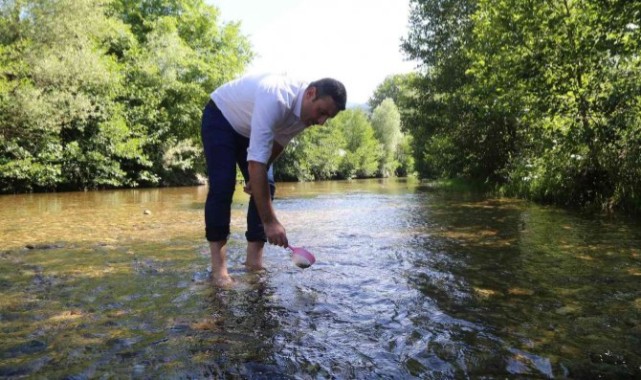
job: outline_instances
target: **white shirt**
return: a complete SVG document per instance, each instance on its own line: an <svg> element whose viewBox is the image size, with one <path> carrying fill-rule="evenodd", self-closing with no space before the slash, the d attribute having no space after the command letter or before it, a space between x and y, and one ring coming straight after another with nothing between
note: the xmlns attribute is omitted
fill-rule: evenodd
<svg viewBox="0 0 641 380"><path fill-rule="evenodd" d="M303 95L308 84L280 75L261 74L263 75L248 75L222 85L211 94L211 98L234 129L239 134L250 139L248 150L247 160L260 162L266 164L271 156L273 140L285 147L293 137L302 131L305 127L300 118Z"/></svg>

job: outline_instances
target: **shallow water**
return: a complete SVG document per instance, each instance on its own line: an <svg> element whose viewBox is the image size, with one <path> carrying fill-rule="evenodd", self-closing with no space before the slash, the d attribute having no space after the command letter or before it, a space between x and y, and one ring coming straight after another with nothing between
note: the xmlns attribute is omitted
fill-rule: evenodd
<svg viewBox="0 0 641 380"><path fill-rule="evenodd" d="M202 209L207 187L0 196L0 377L92 378L96 377L171 378L391 378L453 379L464 378L640 378L641 370L641 226L632 220L590 217L510 199L490 199L474 194L436 191L413 180L370 180L366 181L278 184L276 204L292 245L301 245L313 252L318 262L305 271L292 264L285 249L267 247L265 273L251 273L244 271L244 209L248 198L239 190L235 199L228 265L237 285L227 290L215 289L207 280L208 253L203 237Z"/></svg>

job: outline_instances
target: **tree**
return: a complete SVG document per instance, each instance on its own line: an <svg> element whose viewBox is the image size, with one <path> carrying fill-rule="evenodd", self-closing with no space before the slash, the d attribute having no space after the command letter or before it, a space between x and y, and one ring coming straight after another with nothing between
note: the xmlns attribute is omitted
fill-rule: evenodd
<svg viewBox="0 0 641 380"><path fill-rule="evenodd" d="M390 98L398 108L401 118L401 130L405 132L416 128L410 124L415 117L416 110L415 108L417 93L413 84L421 77L415 72L411 73L399 74L389 76L379 85L378 85L368 103L369 106L372 110L379 106L386 98Z"/></svg>
<svg viewBox="0 0 641 380"><path fill-rule="evenodd" d="M641 35L638 30L641 19L641 4L621 1L605 2L594 1L526 3L515 1L490 2L480 1L476 19L476 42L469 51L474 61L470 74L486 87L502 90L494 97L507 109L510 103L510 111L525 128L519 131L520 147L507 168L511 186L518 193L538 199L573 205L601 205L608 208L623 203L638 203L634 189L638 182L630 180L630 173L638 173L638 166L629 166L627 152L638 149L629 144L628 136L639 130L638 97L641 75L638 52ZM500 48L506 45L515 47L509 50Z"/></svg>
<svg viewBox="0 0 641 380"><path fill-rule="evenodd" d="M149 138L144 150L154 161L153 172L163 184L175 184L174 180L180 179L180 184L191 184L195 182L197 172L205 168L200 146L200 121L202 110L210 92L223 83L240 74L253 57L247 39L241 35L237 22L219 26L217 22L219 16L217 8L205 4L202 0L147 0L141 1L115 0L112 7L116 16L130 25L140 47L129 52L126 58L128 86L122 100L128 105L127 119L129 124L139 126ZM185 167L185 161L192 164Z"/></svg>
<svg viewBox="0 0 641 380"><path fill-rule="evenodd" d="M412 136L409 134L403 134L395 154L395 159L398 163L395 174L396 176L403 177L414 175L415 162L412 147Z"/></svg>
<svg viewBox="0 0 641 380"><path fill-rule="evenodd" d="M382 155L382 146L375 137L375 132L364 111L360 109L349 109L340 113L336 118L332 119L329 123L331 127L339 128L344 136L346 142L344 156L339 170L341 178L350 178L357 177L361 178L372 177L377 173L379 160Z"/></svg>
<svg viewBox="0 0 641 380"><path fill-rule="evenodd" d="M379 106L374 109L371 118L371 123L375 132L375 136L382 145L382 153L379 165L379 171L382 176L386 177L394 174L398 166L398 162L395 160L398 147L402 137L400 125L401 119L398 109L392 99L386 98Z"/></svg>
<svg viewBox="0 0 641 380"><path fill-rule="evenodd" d="M238 24L232 23L218 26L218 10L200 0L167 1L25 0L0 2L0 162L0 192L96 188L164 184L191 184L198 171L204 170L199 144L199 129L201 112L209 91L240 73L252 57L248 42L239 32Z"/></svg>
<svg viewBox="0 0 641 380"><path fill-rule="evenodd" d="M467 78L465 73L469 66L469 60L463 49L470 41L472 27L471 16L474 12L476 2L469 0L412 0L410 4L410 29L407 37L403 39L402 48L412 59L422 62L422 72L410 85L414 93L404 108L414 112L403 113L403 126L413 137L413 147L417 169L422 177L429 178L458 175L470 171L465 165L451 133L454 127L468 123L469 117L469 108L458 91L466 84Z"/></svg>
<svg viewBox="0 0 641 380"><path fill-rule="evenodd" d="M641 67L638 51L641 38L641 2L584 0L576 1L538 2L511 0L492 1L436 0L412 0L411 29L402 46L410 56L424 63L422 76L411 84L417 93L410 106L418 111L409 115L409 129L413 136L417 167L423 177L468 177L502 187L508 193L569 205L599 205L605 208L622 207L641 210L639 194L639 151Z"/></svg>
<svg viewBox="0 0 641 380"><path fill-rule="evenodd" d="M334 179L338 176L339 167L342 161L345 142L341 129L332 127L329 122L326 126L316 126L307 129L290 143L282 157L275 162L275 175L277 179L305 181Z"/></svg>
<svg viewBox="0 0 641 380"><path fill-rule="evenodd" d="M344 178L344 179L373 177L377 174L379 161L382 155L382 146L375 136L375 132L365 113L362 109L349 109L339 113L335 118L328 120L324 126L314 126L292 140L281 158L275 163L275 175L278 179L303 181Z"/></svg>
<svg viewBox="0 0 641 380"><path fill-rule="evenodd" d="M0 123L0 142L2 148L0 155L1 178L0 185L2 191L21 191L37 189L76 188L129 184L135 178L129 178L119 167L119 160L135 159L144 164L146 159L141 156L139 140L123 125L116 121L122 119L122 110L113 100L122 87L118 63L107 53L108 43L117 33L127 33L124 26L105 17L103 5L91 0L59 1L41 1L3 3L3 30L12 32L4 35L1 53L2 79L0 102L3 117ZM118 124L119 133L112 133Z"/></svg>
<svg viewBox="0 0 641 380"><path fill-rule="evenodd" d="M389 98L400 108L404 105L413 94L413 90L411 86L413 80L417 79L417 73L413 72L414 73L398 74L387 76L382 83L378 85L374 92L368 101L369 108L374 109L380 105L385 99Z"/></svg>

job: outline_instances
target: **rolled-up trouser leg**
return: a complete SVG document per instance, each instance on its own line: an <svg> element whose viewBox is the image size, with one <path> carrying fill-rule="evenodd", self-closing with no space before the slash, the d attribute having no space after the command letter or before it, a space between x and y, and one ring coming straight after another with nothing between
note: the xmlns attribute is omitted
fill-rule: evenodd
<svg viewBox="0 0 641 380"><path fill-rule="evenodd" d="M230 231L231 205L236 184L236 158L239 152L246 152L249 140L235 132L231 126L218 109L208 106L203 110L201 132L206 160L209 185L205 208L206 237L208 241L219 241L227 239Z"/></svg>

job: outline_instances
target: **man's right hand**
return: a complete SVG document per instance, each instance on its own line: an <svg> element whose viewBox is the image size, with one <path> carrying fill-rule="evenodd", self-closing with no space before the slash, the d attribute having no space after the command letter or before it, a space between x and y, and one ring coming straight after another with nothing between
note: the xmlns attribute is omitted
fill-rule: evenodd
<svg viewBox="0 0 641 380"><path fill-rule="evenodd" d="M271 244L283 247L285 248L288 247L288 240L286 234L285 228L277 221L272 222L264 224L264 228L267 240Z"/></svg>
<svg viewBox="0 0 641 380"><path fill-rule="evenodd" d="M262 223L266 235L267 241L271 244L283 247L287 247L288 243L285 230L276 217L271 201L270 192L267 176L267 165L256 161L248 161L249 183L249 190L253 198Z"/></svg>
<svg viewBox="0 0 641 380"><path fill-rule="evenodd" d="M243 191L247 194L250 195L252 195L251 186L251 184L248 180L243 187Z"/></svg>

